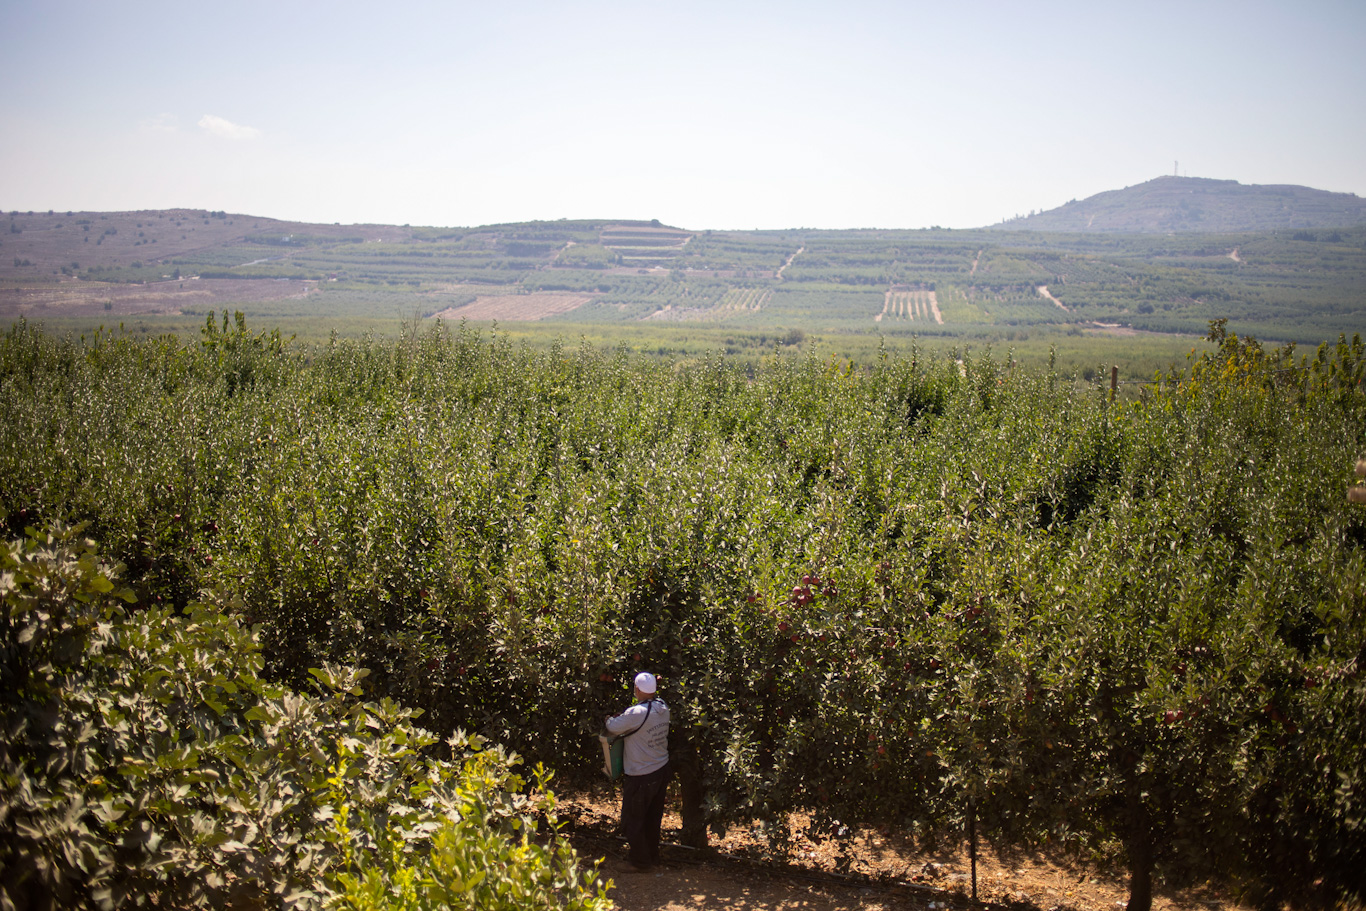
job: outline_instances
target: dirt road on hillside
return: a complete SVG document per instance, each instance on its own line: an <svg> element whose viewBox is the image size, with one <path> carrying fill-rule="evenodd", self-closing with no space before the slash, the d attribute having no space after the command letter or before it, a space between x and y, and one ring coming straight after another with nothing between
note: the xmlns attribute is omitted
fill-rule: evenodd
<svg viewBox="0 0 1366 911"><path fill-rule="evenodd" d="M1050 301L1062 310L1066 312L1071 312L1069 308L1051 294L1047 286L1041 285L1036 288L1039 295Z"/></svg>

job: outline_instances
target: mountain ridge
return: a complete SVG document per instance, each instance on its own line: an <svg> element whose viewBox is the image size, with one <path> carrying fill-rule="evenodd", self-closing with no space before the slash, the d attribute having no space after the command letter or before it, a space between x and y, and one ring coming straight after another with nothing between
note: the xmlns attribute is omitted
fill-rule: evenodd
<svg viewBox="0 0 1366 911"><path fill-rule="evenodd" d="M1105 191L1079 201L1074 199L1059 207L988 226L985 230L1037 231L1042 232L1158 234L1177 233L1206 233L1343 228L1366 224L1366 200L1351 193L1339 193L1295 185L1242 184L1232 180L1166 175L1118 190Z"/></svg>

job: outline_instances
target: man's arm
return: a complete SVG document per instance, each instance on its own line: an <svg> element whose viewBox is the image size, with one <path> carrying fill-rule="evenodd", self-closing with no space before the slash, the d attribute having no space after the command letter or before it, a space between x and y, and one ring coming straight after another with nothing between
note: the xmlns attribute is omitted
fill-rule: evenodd
<svg viewBox="0 0 1366 911"><path fill-rule="evenodd" d="M619 714L608 718L605 725L606 729L610 734L617 735L631 733L639 726L640 721L636 716L640 713L632 711L638 706L632 706Z"/></svg>

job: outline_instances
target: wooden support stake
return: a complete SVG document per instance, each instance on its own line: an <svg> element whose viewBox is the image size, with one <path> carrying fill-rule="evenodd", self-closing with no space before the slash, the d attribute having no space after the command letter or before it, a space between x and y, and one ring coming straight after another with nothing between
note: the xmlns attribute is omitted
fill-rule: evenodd
<svg viewBox="0 0 1366 911"><path fill-rule="evenodd" d="M1113 402L1115 398L1116 394L1118 378L1118 368L1116 364L1111 370L1110 387L1110 401Z"/></svg>
<svg viewBox="0 0 1366 911"><path fill-rule="evenodd" d="M975 810L975 802L969 799L969 822L972 896L974 902L978 900L977 881L977 840Z"/></svg>

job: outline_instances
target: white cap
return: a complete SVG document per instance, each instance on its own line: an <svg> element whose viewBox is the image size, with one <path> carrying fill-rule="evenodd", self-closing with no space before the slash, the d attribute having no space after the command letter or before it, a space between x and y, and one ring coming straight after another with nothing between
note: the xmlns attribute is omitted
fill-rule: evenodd
<svg viewBox="0 0 1366 911"><path fill-rule="evenodd" d="M657 684L655 676L648 672L640 672L634 679L634 686L643 693L651 694L655 692Z"/></svg>

